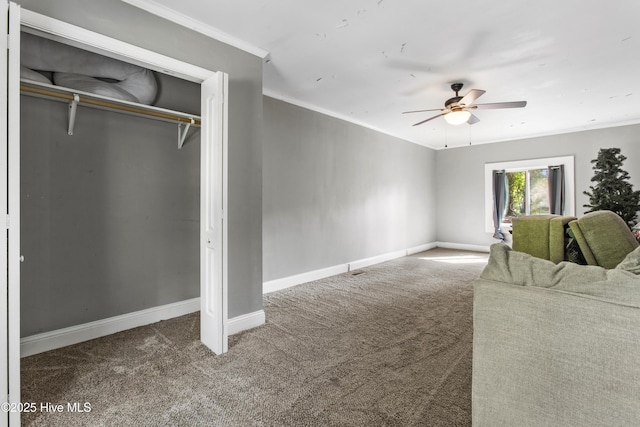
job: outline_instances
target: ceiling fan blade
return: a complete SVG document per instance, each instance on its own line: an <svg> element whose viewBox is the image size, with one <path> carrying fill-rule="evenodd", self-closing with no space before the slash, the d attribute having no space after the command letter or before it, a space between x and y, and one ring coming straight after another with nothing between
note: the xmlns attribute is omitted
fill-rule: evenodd
<svg viewBox="0 0 640 427"><path fill-rule="evenodd" d="M489 109L512 108L521 108L527 106L527 101L518 101L514 102L505 102L497 103L479 104L468 107L470 108L485 109Z"/></svg>
<svg viewBox="0 0 640 427"><path fill-rule="evenodd" d="M468 106L473 103L476 99L483 95L486 91L482 90L472 89L461 99L458 102L458 104L463 104L467 106Z"/></svg>
<svg viewBox="0 0 640 427"><path fill-rule="evenodd" d="M444 112L435 116L433 116L427 119L414 124L413 126L417 126L427 122L444 115L448 113Z"/></svg>
<svg viewBox="0 0 640 427"><path fill-rule="evenodd" d="M471 114L468 120L467 121L468 124L471 125L476 123L480 121L480 119L476 116L472 114Z"/></svg>
<svg viewBox="0 0 640 427"><path fill-rule="evenodd" d="M424 112L441 111L446 111L446 109L445 109L439 108L441 109L433 109L419 110L407 111L401 113L403 114L411 113Z"/></svg>

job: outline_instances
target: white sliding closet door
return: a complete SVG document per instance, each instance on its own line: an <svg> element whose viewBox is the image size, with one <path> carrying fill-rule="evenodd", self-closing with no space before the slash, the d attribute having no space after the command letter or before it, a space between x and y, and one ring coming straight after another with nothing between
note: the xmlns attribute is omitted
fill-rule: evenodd
<svg viewBox="0 0 640 427"><path fill-rule="evenodd" d="M227 314L227 236L225 212L227 192L226 184L227 170L227 105L225 98L227 91L227 75L221 71L201 82L201 115L203 119L201 133L201 268L201 341L217 354L225 353L228 347Z"/></svg>
<svg viewBox="0 0 640 427"><path fill-rule="evenodd" d="M0 300L6 314L1 320L3 336L0 354L2 371L3 402L8 402L8 411L0 411L2 417L0 425L18 426L20 422L20 259L20 104L19 81L20 47L20 7L14 3L8 3L3 0L3 5L9 16L2 19L9 24L4 28L9 37L3 37L4 49L8 48L8 54L2 65L7 79L2 91L4 113L2 119L3 136L0 158L3 172L0 181L0 201L5 224L1 227L0 250L0 267L2 271Z"/></svg>

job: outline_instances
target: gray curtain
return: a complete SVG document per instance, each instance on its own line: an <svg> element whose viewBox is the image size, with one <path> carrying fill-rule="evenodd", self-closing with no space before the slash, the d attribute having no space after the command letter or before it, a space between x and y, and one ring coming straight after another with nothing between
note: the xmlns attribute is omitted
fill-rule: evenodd
<svg viewBox="0 0 640 427"><path fill-rule="evenodd" d="M549 195L549 203L550 213L560 215L564 214L564 165L559 165L557 166L548 166L548 173Z"/></svg>
<svg viewBox="0 0 640 427"><path fill-rule="evenodd" d="M507 175L504 170L493 170L493 200L494 204L493 215L494 231L493 238L504 241L505 237L500 228L504 217L508 199L508 188Z"/></svg>

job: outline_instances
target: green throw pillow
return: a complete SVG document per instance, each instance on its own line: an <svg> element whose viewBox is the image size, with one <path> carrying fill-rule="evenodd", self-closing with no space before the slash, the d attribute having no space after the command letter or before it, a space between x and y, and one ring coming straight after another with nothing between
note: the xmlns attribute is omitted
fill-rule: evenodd
<svg viewBox="0 0 640 427"><path fill-rule="evenodd" d="M627 255L615 268L618 269L628 271L639 276L640 272L640 246Z"/></svg>

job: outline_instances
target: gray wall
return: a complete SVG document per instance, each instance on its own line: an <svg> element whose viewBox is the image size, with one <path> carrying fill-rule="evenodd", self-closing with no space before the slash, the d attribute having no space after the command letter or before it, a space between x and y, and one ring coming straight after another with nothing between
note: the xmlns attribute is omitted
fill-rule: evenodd
<svg viewBox="0 0 640 427"><path fill-rule="evenodd" d="M582 206L589 201L582 191L588 190L593 172L590 161L596 157L600 148L619 147L628 159L622 167L630 173L632 183L635 189L640 189L640 125L618 127L571 133L492 144L488 144L441 150L437 152L437 172L438 176L437 205L438 241L445 242L486 246L498 242L484 231L484 163L564 156L574 156L575 166L576 215L581 216L585 210Z"/></svg>
<svg viewBox="0 0 640 427"><path fill-rule="evenodd" d="M197 136L178 151L175 125L121 114L79 107L73 137L66 134L67 104L24 96L21 100L21 250L26 260L21 266L21 334L25 336L79 324L199 296L199 198L200 146ZM196 91L195 104L200 100Z"/></svg>
<svg viewBox="0 0 640 427"><path fill-rule="evenodd" d="M264 97L263 234L264 280L268 281L433 242L436 236L435 207L435 151L365 128L268 97Z"/></svg>
<svg viewBox="0 0 640 427"><path fill-rule="evenodd" d="M117 0L22 0L21 4L24 8L104 34L195 65L229 74L229 155L228 208L229 248L229 316L233 317L262 309L262 135L262 62L259 58L154 16ZM157 305L158 298L147 293L145 289L130 291L141 304L135 304L139 309ZM145 150L139 149L131 160L142 166L155 159ZM126 136L121 133L108 131L104 136L115 143L104 149L112 150ZM188 294L182 291L172 291L172 295L164 295L161 300L182 299ZM118 314L102 312L93 314L86 308L88 315L82 316L84 321L91 317L97 318ZM119 291L111 306L116 307L130 297ZM55 325L35 328L51 330L63 324L78 322L57 320ZM84 158L74 158L72 149L64 161L72 163ZM93 266L75 265L81 269L86 269L83 274L88 277ZM148 172L162 183L166 177L157 177L155 172ZM128 311L127 303L115 311ZM96 156L99 162L99 153L86 153L86 156ZM105 298L103 293L97 293L95 299ZM126 158L129 154L112 154ZM52 125L58 125L57 119L52 119ZM64 310L59 307L50 307L51 310ZM80 215L76 210L69 215ZM105 174L117 173L116 169ZM101 207L92 207L95 211Z"/></svg>

